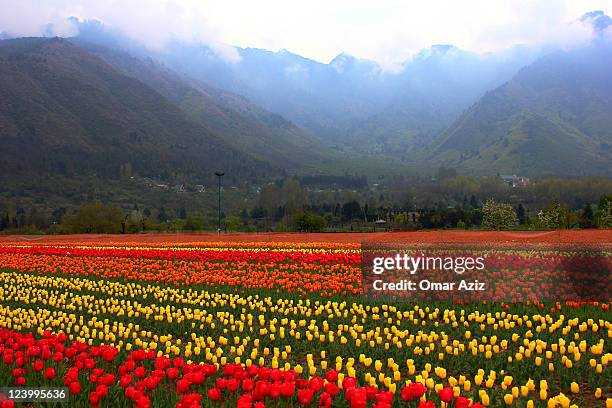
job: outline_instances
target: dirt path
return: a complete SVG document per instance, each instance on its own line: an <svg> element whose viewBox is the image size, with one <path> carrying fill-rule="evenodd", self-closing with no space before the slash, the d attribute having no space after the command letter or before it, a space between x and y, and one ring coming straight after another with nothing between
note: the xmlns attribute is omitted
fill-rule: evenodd
<svg viewBox="0 0 612 408"><path fill-rule="evenodd" d="M221 241L244 242L319 242L358 243L366 241L393 242L517 242L570 243L612 243L612 229L605 230L571 230L536 232L456 231L439 230L433 231L389 232L365 233L235 233L218 235L213 233L150 234L114 235L93 234L44 236L36 236L30 235L18 236L14 235L0 236L0 243L137 243L188 243Z"/></svg>

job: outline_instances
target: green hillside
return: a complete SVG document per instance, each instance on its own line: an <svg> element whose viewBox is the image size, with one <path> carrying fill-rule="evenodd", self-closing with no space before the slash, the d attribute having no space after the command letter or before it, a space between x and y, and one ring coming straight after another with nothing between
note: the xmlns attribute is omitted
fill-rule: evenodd
<svg viewBox="0 0 612 408"><path fill-rule="evenodd" d="M430 148L430 159L435 163L442 163L475 173L515 173L532 175L612 175L612 82L612 47L606 42L596 42L592 46L567 52L558 52L543 58L521 70L511 81L488 93L462 115Z"/></svg>
<svg viewBox="0 0 612 408"><path fill-rule="evenodd" d="M334 157L329 149L323 146L316 138L279 115L265 110L242 96L218 89L175 72L162 64L150 58L139 58L123 51L94 44L75 38L70 41L99 57L123 74L137 79L159 92L179 107L193 119L219 136L230 145L258 159L263 160L288 170L315 169Z"/></svg>
<svg viewBox="0 0 612 408"><path fill-rule="evenodd" d="M235 174L251 178L273 172L274 166L247 155L232 146L184 112L170 100L140 81L122 74L99 58L62 39L31 38L0 41L0 124L0 172L11 179L53 174L71 177L89 175L116 178L127 169L135 175L166 180L203 180L214 178L213 171L222 168L232 168Z"/></svg>

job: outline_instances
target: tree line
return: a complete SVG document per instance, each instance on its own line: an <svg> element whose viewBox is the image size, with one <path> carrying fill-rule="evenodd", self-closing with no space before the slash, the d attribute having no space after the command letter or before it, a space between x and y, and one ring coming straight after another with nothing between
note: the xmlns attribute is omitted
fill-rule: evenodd
<svg viewBox="0 0 612 408"><path fill-rule="evenodd" d="M497 177L472 178L441 171L436 178L398 177L367 181L359 177L343 180L314 177L310 179L285 177L261 186L248 195L241 195L240 190L228 189L224 195L221 227L226 231L355 231L433 229L449 228L466 229L543 229L574 228L610 228L610 194L612 181L607 179L538 179L527 187L513 188ZM216 191L206 195L185 193L175 194L168 192L146 195L122 194L119 200L113 200L113 193L98 193L101 199L74 192L74 197L83 197L85 202L77 206L59 206L53 209L40 200L26 200L0 196L0 233L120 233L202 231L217 231ZM331 187L318 184L328 181L332 183Z"/></svg>
<svg viewBox="0 0 612 408"><path fill-rule="evenodd" d="M355 200L348 201L341 204L316 206L306 205L296 207L288 214L289 203L282 204L269 214L267 209L259 204L250 210L244 208L239 215L229 216L222 215L223 230L228 232L287 231L315 232L322 231L370 231L381 230L454 229L518 230L538 230L588 228L612 228L612 195L603 195L595 206L587 204L581 209L573 211L558 203L528 212L522 204L515 206L490 199L481 205L474 201L465 206L451 207L436 206L432 208L416 209L393 208L381 206L372 208ZM161 209L154 213L148 209L125 211L113 205L97 201L82 204L76 211L68 213L57 212L53 215L60 219L43 230L30 223L42 220L37 212L16 211L12 216L6 212L0 219L0 231L28 233L101 233L118 234L152 232L215 231L218 219L181 211L173 220Z"/></svg>

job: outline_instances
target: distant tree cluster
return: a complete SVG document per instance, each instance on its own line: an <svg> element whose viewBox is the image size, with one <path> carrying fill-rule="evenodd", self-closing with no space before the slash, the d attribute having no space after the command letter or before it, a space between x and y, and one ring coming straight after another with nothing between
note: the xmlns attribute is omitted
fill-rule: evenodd
<svg viewBox="0 0 612 408"><path fill-rule="evenodd" d="M225 194L221 223L223 231L351 231L445 229L542 230L580 228L612 228L612 194L600 194L612 185L601 179L566 180L565 184L557 180L538 180L528 187L513 188L494 178L475 178L457 175L450 169L441 169L436 179L410 179L398 177L355 191L352 186L362 185L364 180L358 177L335 178L313 177L307 181L312 184L331 182L334 188L306 187L297 178L282 178L259 187L249 200L228 188ZM177 193L166 191L152 194L142 205L138 194L119 196L121 200L88 200L77 207L61 206L47 207L46 202L19 200L0 195L0 232L5 233L134 233L152 232L217 231L216 193L213 200L201 201L203 194ZM77 189L70 192L75 198L88 197ZM569 194L568 185L576 189L574 195ZM109 191L104 195L112 198L115 191Z"/></svg>
<svg viewBox="0 0 612 408"><path fill-rule="evenodd" d="M77 212L73 214L65 214L62 220L62 225L69 233L103 233L114 234L124 232L124 226L125 218L122 210L111 205L106 205L99 202L82 204Z"/></svg>

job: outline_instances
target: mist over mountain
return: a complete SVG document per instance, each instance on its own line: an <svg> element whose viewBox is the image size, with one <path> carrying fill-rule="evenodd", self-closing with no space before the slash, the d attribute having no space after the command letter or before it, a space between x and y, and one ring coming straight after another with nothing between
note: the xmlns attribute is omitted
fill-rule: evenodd
<svg viewBox="0 0 612 408"><path fill-rule="evenodd" d="M239 62L227 62L202 45L192 46L177 44L169 47L167 52L159 57L172 67L190 76L213 85L245 96L269 110L277 112L317 135L328 144L338 145L362 152L372 152L372 148L393 154L396 148L410 148L412 139L429 140L450 123L467 106L488 89L501 84L532 58L528 53L511 53L504 57L475 55L452 47L435 46L404 64L400 72L385 71L374 62L356 58L346 54L340 54L328 64L307 59L286 50L275 52L257 49L237 49L241 58ZM398 146L386 142L386 138L391 140L399 138L406 140Z"/></svg>
<svg viewBox="0 0 612 408"><path fill-rule="evenodd" d="M75 77L83 83L101 73L113 84L127 81L143 90L143 103L147 101L151 92L177 116L158 125L163 131L146 130L160 141L155 154L200 142L203 146L187 151L214 160L219 157L204 147L224 149L246 169L263 163L265 171L319 172L343 173L349 169L362 175L369 159L381 161L391 170L397 160L427 172L440 165L456 167L460 173L485 174L511 172L529 175L577 175L610 174L612 109L610 102L610 34L611 18L597 11L583 15L578 21L592 26L595 34L590 43L566 48L517 46L500 52L481 54L464 51L450 44L432 45L391 71L375 63L342 52L326 64L283 50L276 52L253 48L233 47L230 60L206 44L173 40L159 51L150 49L95 20L71 19L79 35L54 47L40 39L5 42L5 49L21 50L3 56L14 69L5 79L23 102L24 111L34 124L41 120L31 110L31 78L18 76L31 71L42 90L56 84L35 70L42 68L68 77L67 67L86 68ZM84 114L62 106L51 109L63 125L52 132L58 141L63 132L82 136L88 143L64 142L67 149L96 142L102 151L109 141L111 125L76 131L67 125ZM104 110L96 99L98 94L78 93L82 106L99 106L94 122L111 120L116 106ZM24 123L16 125L16 115L4 113L4 129L11 129L13 141L25 142ZM113 138L136 127L120 110ZM58 104L73 90L57 88L46 98ZM51 55L69 59L70 63L49 65ZM136 160L142 172L153 172L143 157ZM118 162L107 163L112 167L126 160L126 152L118 152ZM151 109L145 106L130 106L124 110ZM183 137L196 138L184 144ZM75 55L86 55L80 63ZM42 123L33 126L42 130Z"/></svg>
<svg viewBox="0 0 612 408"><path fill-rule="evenodd" d="M494 88L512 77L520 68L535 58L535 51L519 47L497 54L479 55L461 50L451 45L437 45L424 50L404 65L403 70L392 78L392 96L381 111L361 121L355 123L346 133L346 139L351 141L354 146L364 148L371 151L405 158L416 155L416 151L429 145L436 136L452 123L466 107L473 103L488 90Z"/></svg>
<svg viewBox="0 0 612 408"><path fill-rule="evenodd" d="M407 61L396 71L385 70L374 62L357 58L345 53L340 54L327 64L302 57L287 50L276 52L252 48L236 48L240 61L229 61L204 44L173 41L161 52L153 53L116 34L111 34L100 22L78 22L80 38L113 47L120 46L138 54L152 55L173 69L187 76L221 89L244 96L268 110L278 113L319 137L328 144L341 146L354 151L383 153L402 156L405 152L396 152L427 144L438 133L451 123L462 111L486 91L506 81L523 66L535 59L541 50L519 47L499 53L480 55L461 50L451 45L434 45Z"/></svg>

